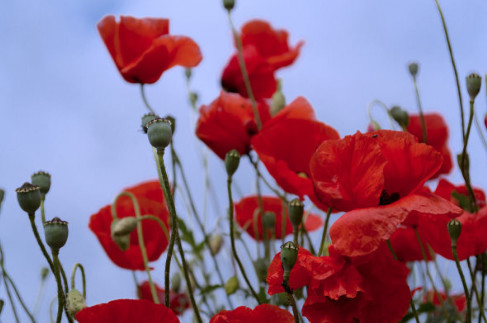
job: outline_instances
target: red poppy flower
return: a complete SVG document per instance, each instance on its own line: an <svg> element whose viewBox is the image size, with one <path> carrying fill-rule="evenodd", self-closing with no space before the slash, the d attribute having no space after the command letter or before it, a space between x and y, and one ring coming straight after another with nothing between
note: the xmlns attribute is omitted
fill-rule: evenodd
<svg viewBox="0 0 487 323"><path fill-rule="evenodd" d="M241 37L242 45L245 47L250 45L255 47L261 56L264 57L274 70L290 65L294 62L297 57L304 42L300 41L294 48L290 48L288 44L288 32L284 30L275 30L268 22L261 20L252 20L242 26Z"/></svg>
<svg viewBox="0 0 487 323"><path fill-rule="evenodd" d="M293 315L289 312L274 305L268 304L262 304L255 307L253 310L244 306L239 307L233 310L223 310L211 318L210 323L244 323L249 322L260 323L273 322L292 323L295 321Z"/></svg>
<svg viewBox="0 0 487 323"><path fill-rule="evenodd" d="M180 322L176 315L168 308L161 304L155 304L146 300L119 299L106 303L84 308L76 314L76 320L80 323L105 323L109 322L126 323L145 323L149 322L154 323L175 323Z"/></svg>
<svg viewBox="0 0 487 323"><path fill-rule="evenodd" d="M460 185L456 186L450 182L444 179L440 179L440 180L435 191L435 194L463 208L462 201L462 197L468 197L468 193L467 189L465 185ZM473 187L473 191L479 208L483 208L486 204L486 198L485 193L481 189Z"/></svg>
<svg viewBox="0 0 487 323"><path fill-rule="evenodd" d="M414 231L414 228L408 227L400 227L391 235L390 240L393 249L399 261L405 262L420 261L424 260L423 254L421 250L421 247ZM432 259L431 255L425 243L425 238L420 236L426 256L428 261Z"/></svg>
<svg viewBox="0 0 487 323"><path fill-rule="evenodd" d="M122 268L134 270L144 270L144 266L136 229L131 233L130 240L130 245L127 251L123 251L116 245L111 236L111 226L113 219L111 211L111 205L107 205L91 216L89 226L90 230L96 235L102 246L109 257L115 264ZM123 190L134 194L139 204L140 210L142 215L148 214L156 216L162 220L169 230L169 213L162 196L163 194L158 181L149 181L130 188ZM155 221L145 220L142 223L143 235L149 261L156 261L167 247L168 242L162 228ZM130 198L123 196L117 201L116 208L118 218L122 218L131 216L135 216L135 210Z"/></svg>
<svg viewBox="0 0 487 323"><path fill-rule="evenodd" d="M424 183L436 173L441 166L442 160L441 154L430 146L418 143L416 138L409 133L384 130L363 134L359 132L352 136L348 136L340 140L328 140L321 145L311 158L310 169L317 196L324 204L329 205L335 209L349 212L341 216L330 228L330 236L337 250L345 256L361 256L376 250L382 241L387 240L402 222L411 214L455 216L461 212L456 206L443 199L421 189Z"/></svg>
<svg viewBox="0 0 487 323"><path fill-rule="evenodd" d="M458 312L461 313L466 307L466 298L464 294L458 294L454 295L449 295L452 300ZM436 306L440 306L441 304L440 300L437 294L433 291L429 291L425 294L423 302L430 302ZM441 298L445 303L447 301L447 297L446 293L442 292L438 292Z"/></svg>
<svg viewBox="0 0 487 323"><path fill-rule="evenodd" d="M274 70L264 57L259 54L255 46L247 46L243 48L243 56L252 92L256 100L266 98L270 98L276 90L277 86L277 81L274 75ZM241 71L237 52L231 57L224 70L221 79L221 86L228 92L238 93L244 97L248 97L248 95Z"/></svg>
<svg viewBox="0 0 487 323"><path fill-rule="evenodd" d="M235 218L240 227L244 228L251 237L258 240L263 240L263 231L262 220L259 214L259 202L257 196L249 196L234 204L235 210ZM262 196L262 199L264 212L272 212L276 215L275 234L275 238L278 239L282 238L282 226L283 216L285 216L286 225L284 237L285 236L292 233L293 231L292 225L289 219L288 214L287 207L283 207L283 203L280 198L268 196ZM307 217L303 219L307 231L312 231L322 227L322 221L320 217L310 213ZM255 230L256 225L258 229L258 236L256 235ZM256 219L258 223L254 223Z"/></svg>
<svg viewBox="0 0 487 323"><path fill-rule="evenodd" d="M316 199L314 193L313 185L310 175L309 163L312 155L322 142L329 139L338 139L339 135L334 129L316 120L313 109L307 100L302 97L298 97L265 124L259 133L253 137L251 143L257 154L279 186L287 192L298 195L301 199L307 194L315 203Z"/></svg>
<svg viewBox="0 0 487 323"><path fill-rule="evenodd" d="M190 301L187 295L183 293L176 293L171 291L169 296L170 308L176 315L180 315L184 313L184 311L190 307ZM144 299L149 301L153 301L152 294L150 289L150 285L148 281L145 281L139 286L138 291L138 296L140 299ZM160 304L164 304L165 298L165 290L156 284L155 285L156 291L158 299Z"/></svg>
<svg viewBox="0 0 487 323"><path fill-rule="evenodd" d="M189 37L169 35L169 19L146 18L140 19L122 15L118 23L114 16L106 16L97 25L100 34L110 54L122 76L129 83L154 83L159 79L164 71L176 65L191 67L198 65L202 58L198 45Z"/></svg>
<svg viewBox="0 0 487 323"><path fill-rule="evenodd" d="M203 105L200 109L200 115L196 127L196 135L201 140L223 160L227 152L233 149L237 149L242 156L250 151L250 138L257 133L258 129L255 121L254 114L250 101L237 94L232 94L222 91L219 97L208 106ZM270 118L270 114L269 107L263 102L259 102L258 108L262 123Z"/></svg>
<svg viewBox="0 0 487 323"><path fill-rule="evenodd" d="M427 144L432 146L443 155L443 163L433 178L437 177L441 174L449 174L453 167L451 154L448 148L447 142L448 136L448 128L442 116L436 113L426 113L424 117L426 129ZM423 139L420 115L409 115L409 123L407 127L408 132L416 136L421 143Z"/></svg>

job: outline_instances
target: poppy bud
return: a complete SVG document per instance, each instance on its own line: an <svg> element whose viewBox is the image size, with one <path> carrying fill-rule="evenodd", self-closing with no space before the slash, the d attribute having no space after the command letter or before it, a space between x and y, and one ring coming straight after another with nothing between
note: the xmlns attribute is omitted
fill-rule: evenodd
<svg viewBox="0 0 487 323"><path fill-rule="evenodd" d="M119 248L123 251L127 251L130 245L130 234L124 235L114 235L114 228L120 220L116 219L112 221L111 226L111 235L112 239Z"/></svg>
<svg viewBox="0 0 487 323"><path fill-rule="evenodd" d="M267 262L265 258L259 258L255 260L254 264L256 273L259 280L260 281L265 281L267 276L268 263Z"/></svg>
<svg viewBox="0 0 487 323"><path fill-rule="evenodd" d="M185 68L185 76L187 80L191 79L192 73L192 69L190 68Z"/></svg>
<svg viewBox="0 0 487 323"><path fill-rule="evenodd" d="M167 115L165 118L165 119L170 121L170 122L172 133L173 135L175 132L175 130L176 122L174 117L170 115Z"/></svg>
<svg viewBox="0 0 487 323"><path fill-rule="evenodd" d="M147 129L147 133L150 144L155 148L159 150L165 149L170 143L172 139L172 132L170 120L159 118L149 121L146 125Z"/></svg>
<svg viewBox="0 0 487 323"><path fill-rule="evenodd" d="M473 102L480 91L481 85L481 77L477 74L473 73L469 75L468 75L466 79L467 90L469 94L471 102L472 100Z"/></svg>
<svg viewBox="0 0 487 323"><path fill-rule="evenodd" d="M298 252L299 248L291 241L288 241L281 246L281 253L280 255L281 259L282 267L284 271L284 281L288 281L289 279L290 273L296 262L298 256Z"/></svg>
<svg viewBox="0 0 487 323"><path fill-rule="evenodd" d="M229 177L233 176L234 172L235 173L239 166L240 158L241 157L239 152L235 149L233 149L226 154L225 159L225 165L226 171Z"/></svg>
<svg viewBox="0 0 487 323"><path fill-rule="evenodd" d="M174 274L171 280L171 288L174 292L178 293L180 291L181 285L181 281L182 279L180 274L179 273L175 273L177 274Z"/></svg>
<svg viewBox="0 0 487 323"><path fill-rule="evenodd" d="M264 228L271 229L271 230L275 228L276 222L276 216L274 212L265 212L262 219Z"/></svg>
<svg viewBox="0 0 487 323"><path fill-rule="evenodd" d="M395 106L390 109L390 113L392 117L403 129L407 127L409 124L409 116L407 112L398 106Z"/></svg>
<svg viewBox="0 0 487 323"><path fill-rule="evenodd" d="M156 114L152 113L148 113L144 115L143 116L141 119L141 126L144 133L147 133L147 123L158 118L159 118Z"/></svg>
<svg viewBox="0 0 487 323"><path fill-rule="evenodd" d="M27 182L25 182L21 187L16 189L17 195L17 199L20 206L24 211L30 214L34 214L36 210L40 207L41 201L41 194L39 186L33 185Z"/></svg>
<svg viewBox="0 0 487 323"><path fill-rule="evenodd" d="M195 92L190 92L189 96L190 102L192 106L196 106L196 105L198 98L198 94Z"/></svg>
<svg viewBox="0 0 487 323"><path fill-rule="evenodd" d="M413 62L409 64L408 67L409 72L412 77L415 78L418 72L419 68L419 67L418 63L414 62Z"/></svg>
<svg viewBox="0 0 487 323"><path fill-rule="evenodd" d="M51 220L44 223L45 240L51 249L57 250L64 246L68 238L68 222L60 220L57 216Z"/></svg>
<svg viewBox="0 0 487 323"><path fill-rule="evenodd" d="M233 9L235 4L235 0L223 0L223 4L225 9L229 11Z"/></svg>
<svg viewBox="0 0 487 323"><path fill-rule="evenodd" d="M281 80L279 80L276 91L272 96L271 107L270 112L271 110L271 116L274 116L285 107L286 104L285 97L281 89Z"/></svg>
<svg viewBox="0 0 487 323"><path fill-rule="evenodd" d="M50 272L49 268L47 267L43 267L41 270L41 280L44 281L48 276Z"/></svg>
<svg viewBox="0 0 487 323"><path fill-rule="evenodd" d="M136 228L137 224L137 219L134 217L126 217L116 221L115 225L111 227L112 231L111 234L115 236L119 236L130 235L132 231Z"/></svg>
<svg viewBox="0 0 487 323"><path fill-rule="evenodd" d="M381 128L377 121L371 121L368 126L367 128L367 132L371 132L373 131L380 130Z"/></svg>
<svg viewBox="0 0 487 323"><path fill-rule="evenodd" d="M66 299L67 301L66 306L67 304L67 309L69 313L72 317L75 317L76 313L86 307L86 303L85 300L82 295L79 291L75 289L71 289L68 293Z"/></svg>
<svg viewBox="0 0 487 323"><path fill-rule="evenodd" d="M235 293L238 290L239 284L238 280L236 276L231 276L225 284L224 288L227 295L231 295Z"/></svg>
<svg viewBox="0 0 487 323"><path fill-rule="evenodd" d="M40 190L40 191L43 195L47 194L50 188L51 184L51 176L49 173L42 171L38 171L40 172L34 173L31 177L31 181L33 185L39 186Z"/></svg>
<svg viewBox="0 0 487 323"><path fill-rule="evenodd" d="M297 227L301 224L303 216L304 209L304 205L300 199L296 198L291 201L290 202L288 206L288 212L290 221L293 226L293 227Z"/></svg>
<svg viewBox="0 0 487 323"><path fill-rule="evenodd" d="M456 247L456 243L458 239L461 234L462 224L457 219L453 219L447 224L448 232L449 233L451 240L453 246L453 243Z"/></svg>
<svg viewBox="0 0 487 323"><path fill-rule="evenodd" d="M220 234L216 234L212 236L209 242L211 254L214 255L218 254L219 250L220 251L223 244L223 238Z"/></svg>

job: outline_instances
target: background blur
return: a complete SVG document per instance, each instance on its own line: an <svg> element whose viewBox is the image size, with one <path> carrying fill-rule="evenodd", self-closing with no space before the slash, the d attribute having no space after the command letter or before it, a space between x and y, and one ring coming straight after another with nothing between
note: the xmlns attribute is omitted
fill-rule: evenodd
<svg viewBox="0 0 487 323"><path fill-rule="evenodd" d="M199 104L208 104L218 96L221 71L234 51L227 17L219 0L141 1L114 0L52 1L3 1L0 11L0 185L7 192L0 216L0 239L5 253L6 267L31 309L35 303L40 281L40 268L46 264L32 234L27 216L18 207L14 190L39 170L51 172L53 182L46 201L47 219L57 216L69 222L70 234L67 245L61 250L60 257L68 274L76 262L81 262L86 268L88 289L87 304L91 305L119 298L135 298L135 289L130 272L115 266L106 255L88 225L90 215L109 203L124 188L157 176L151 148L140 130L140 117L146 112L137 85L126 83L119 74L96 29L96 23L107 14L170 18L170 33L190 36L200 45L204 59L194 71L191 86L199 95ZM336 128L342 136L366 130L368 122L366 107L371 100L380 99L389 105L396 104L416 113L414 90L406 65L413 60L420 63L418 82L424 110L441 112L450 127L449 145L454 155L461 150L459 107L453 73L439 15L434 1L401 1L371 0L327 1L239 0L233 14L237 28L252 18L267 19L274 27L289 30L291 45L302 39L306 42L295 64L276 73L284 82L284 93L289 103L301 94L311 102L320 120ZM203 204L203 173L199 153L205 151L194 135L195 115L188 104L183 68L176 67L166 72L156 85L146 87L148 99L159 115L173 114L178 120L175 141L201 211ZM463 90L465 76L474 71L483 76L487 71L487 2L478 0L442 1ZM220 212L208 208L207 231L214 230L215 218L225 215L225 173L220 160L208 151L212 181L220 195ZM469 149L474 185L487 189L486 153L474 128ZM39 322L48 322L48 304L56 293L54 278L50 276L39 316ZM254 180L248 181L249 166L246 162L236 178L245 195L254 192ZM485 89L484 84L476 106L481 120L486 110ZM156 263L154 275L156 283L163 284L162 260ZM13 322L10 305L6 302L0 321ZM389 127L384 111L377 107L374 114L384 127ZM448 179L459 184L461 177L457 169ZM0 283L0 298L6 300L5 287ZM224 254L220 258L230 267L229 256ZM464 105L468 107L467 95L464 90ZM316 246L320 237L313 235ZM22 323L27 318L21 313Z"/></svg>

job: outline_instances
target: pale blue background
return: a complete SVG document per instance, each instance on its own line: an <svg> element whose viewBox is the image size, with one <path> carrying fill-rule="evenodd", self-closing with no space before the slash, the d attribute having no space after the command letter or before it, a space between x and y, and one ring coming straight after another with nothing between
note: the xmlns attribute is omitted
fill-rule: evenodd
<svg viewBox="0 0 487 323"><path fill-rule="evenodd" d="M96 24L106 13L171 18L171 34L189 35L200 45L204 59L195 70L192 86L200 95L200 103L210 103L219 94L219 76L233 50L227 18L219 1L57 1L20 0L3 2L0 11L0 184L7 192L0 218L0 240L5 251L7 269L19 287L28 304L33 307L38 290L40 268L45 262L32 235L27 217L18 207L14 191L38 169L49 171L53 177L53 184L46 203L48 219L57 216L70 222L70 238L60 255L68 273L76 262L84 263L87 273L89 306L118 298L134 298L134 287L130 273L112 264L87 226L90 215L111 201L121 189L157 176L147 138L139 130L140 117L146 112L136 85L126 83L120 76L96 30ZM412 60L420 61L419 86L425 111L441 111L449 125L451 136L449 144L454 154L460 151L461 143L457 93L441 23L434 1L397 1L375 0L325 1L239 0L234 17L237 26L252 18L266 19L276 27L289 30L292 44L302 39L306 42L294 66L277 72L284 80L284 89L288 102L302 94L312 103L321 120L333 126L343 135L365 130L368 123L366 109L368 102L375 98L415 111L415 99L412 84L406 66ZM147 87L148 98L160 115L173 114L178 120L176 142L200 208L202 207L203 173L198 156L202 146L193 134L195 117L189 107L182 68L174 68L166 73L156 85ZM442 1L462 85L466 75L474 70L483 75L487 70L487 2L479 0ZM486 155L475 130L471 139L470 151L474 184L487 189ZM220 193L221 209L218 215L210 207L208 215L208 227L211 231L216 217L224 215L225 197L225 175L220 161L209 152L212 179ZM55 284L51 277L42 306L39 322L48 322L47 305L55 293ZM248 166L239 171L238 181L245 193L253 193L253 181L247 181ZM476 108L482 117L486 109L484 87ZM2 323L13 321L10 307L7 303L1 316ZM161 260L154 274L158 283L162 284ZM385 120L381 109L373 111L379 120ZM4 286L0 283L0 298L6 299ZM455 183L461 180L456 170L451 177ZM230 265L228 256L222 256L221 262ZM235 298L235 303L246 304L242 298ZM314 234L315 246L320 238ZM179 210L186 217L184 207Z"/></svg>

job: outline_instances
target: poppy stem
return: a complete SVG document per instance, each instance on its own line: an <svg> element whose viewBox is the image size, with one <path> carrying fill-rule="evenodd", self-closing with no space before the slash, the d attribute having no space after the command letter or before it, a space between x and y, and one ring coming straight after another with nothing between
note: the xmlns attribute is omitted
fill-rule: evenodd
<svg viewBox="0 0 487 323"><path fill-rule="evenodd" d="M61 262L59 261L59 257L58 259L58 263L61 276L62 280L64 284L65 295L66 297L69 292L69 288L67 278ZM66 299L65 297L64 304L64 310L67 318L70 323L73 323L73 320L68 310Z"/></svg>
<svg viewBox="0 0 487 323"><path fill-rule="evenodd" d="M292 290L289 294L288 292L287 295L288 301L292 308L294 317L295 323L299 323L300 322L299 315L299 311L298 311L296 302L293 295L293 294Z"/></svg>
<svg viewBox="0 0 487 323"><path fill-rule="evenodd" d="M173 197L171 193L171 190L163 158L164 154L164 150L158 149L157 152L157 158L162 180L161 184L171 217L171 224L172 228L171 233L172 248L174 248L174 243L177 243L182 263L184 276L185 278L192 306L195 315L198 322L202 323L202 319L200 314L199 309L194 297L192 285L190 277L189 278L188 268L185 257L183 248L179 237L178 224L178 218L176 211ZM165 282L165 298L167 304L168 302L169 290L169 271L171 258L169 254L170 251L172 257L172 250L168 249L168 256L166 261Z"/></svg>
<svg viewBox="0 0 487 323"><path fill-rule="evenodd" d="M444 32L450 56L451 62L454 72L457 88L460 110L461 119L462 135L463 140L465 143L465 129L464 112L463 103L460 85L458 74L454 57L446 23L443 13L438 0L435 0L436 5L441 19Z"/></svg>
<svg viewBox="0 0 487 323"><path fill-rule="evenodd" d="M58 252L59 250L52 249L52 253L54 268L55 269L54 273L56 280L58 288L58 309L56 321L58 323L60 323L62 318L62 313L65 299L61 280L60 273L59 265Z"/></svg>
<svg viewBox="0 0 487 323"><path fill-rule="evenodd" d="M332 212L332 208L330 206L327 211L324 228L323 229L322 236L319 249L317 256L320 257L322 256L326 239L329 224L329 220Z"/></svg>
<svg viewBox="0 0 487 323"><path fill-rule="evenodd" d="M242 43L241 39L233 23L230 10L228 10L228 17L230 26L237 46L238 57L240 68L245 86L246 87L246 91L251 102L253 110L256 123L258 130L262 129L262 124L258 110L256 102L250 82L246 66L245 61L243 56Z"/></svg>
<svg viewBox="0 0 487 323"><path fill-rule="evenodd" d="M234 207L233 202L231 184L232 186L232 176L228 176L227 183L227 187L229 203L228 213L230 226L230 233L231 247L233 255L237 263L242 275L248 286L252 294L260 306L261 302L258 295L252 286L248 278L243 265L237 253L235 245L234 226Z"/></svg>
<svg viewBox="0 0 487 323"><path fill-rule="evenodd" d="M421 101L417 84L417 79L415 74L413 77L413 82L417 104L417 105L419 112L421 125L422 133L422 141L423 143L427 143L427 130L425 122Z"/></svg>
<svg viewBox="0 0 487 323"><path fill-rule="evenodd" d="M13 297L12 297L9 285L7 281L5 273L3 271L2 275L4 282L5 287L9 301L11 305L13 314L14 314L15 321L18 323L20 322L18 316L15 304L13 301Z"/></svg>
<svg viewBox="0 0 487 323"><path fill-rule="evenodd" d="M144 83L140 83L140 88L141 94L144 104L146 107L150 112L151 113L156 114L154 110L152 109L147 100L145 93Z"/></svg>
<svg viewBox="0 0 487 323"><path fill-rule="evenodd" d="M42 222L43 226L46 221L45 220L45 210L44 206L45 198L45 194L42 194L41 196L41 200L40 209Z"/></svg>
<svg viewBox="0 0 487 323"><path fill-rule="evenodd" d="M467 308L466 321L467 323L471 322L471 300L469 296L469 292L468 288L459 260L457 253L457 246L456 241L452 240L451 245L452 252L462 283L464 289L464 293L467 301Z"/></svg>
<svg viewBox="0 0 487 323"><path fill-rule="evenodd" d="M385 103L380 100L376 99L374 100L373 100L368 104L367 109L370 122L374 122L378 124L375 120L372 115L372 109L374 106L375 105L379 105L384 108L386 112L390 122L393 131L394 129L395 131L395 126L394 121L392 117L389 109Z"/></svg>
<svg viewBox="0 0 487 323"><path fill-rule="evenodd" d="M478 305L480 314L478 315L481 316L484 320L484 322L487 322L487 318L486 318L481 300L476 284L476 277L475 273L472 269L470 258L467 258L467 264L471 278L473 292L475 295Z"/></svg>
<svg viewBox="0 0 487 323"><path fill-rule="evenodd" d="M75 278L76 270L79 268L82 278L82 287L83 285L82 294L84 299L86 300L86 280L84 267L80 263L76 263L74 267L73 268L71 276L71 289L74 289L75 287Z"/></svg>
<svg viewBox="0 0 487 323"><path fill-rule="evenodd" d="M484 135L479 121L478 118L477 113L474 113L474 120L476 128L482 143L485 149L487 150L487 140Z"/></svg>

